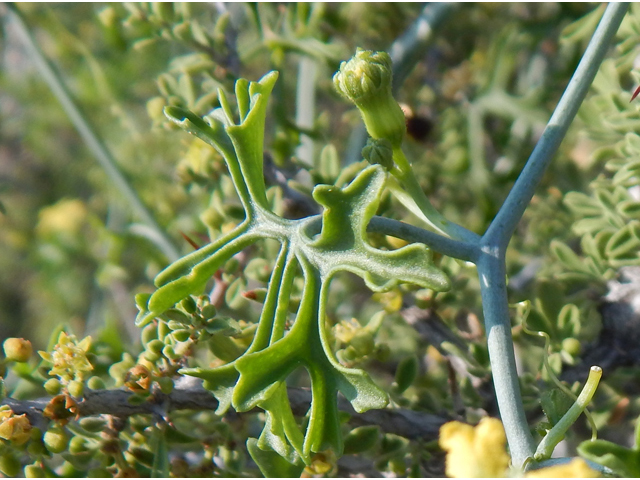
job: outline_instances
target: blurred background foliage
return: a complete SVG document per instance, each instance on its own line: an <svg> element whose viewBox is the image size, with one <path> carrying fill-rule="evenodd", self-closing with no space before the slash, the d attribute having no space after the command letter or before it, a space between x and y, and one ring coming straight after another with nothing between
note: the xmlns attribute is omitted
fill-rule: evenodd
<svg viewBox="0 0 640 480"><path fill-rule="evenodd" d="M273 68L281 71L267 123L265 172L274 204L292 219L318 212L309 195L314 183L347 183L362 166L349 155L360 116L333 91L332 74L357 48L385 50L420 16L424 3L204 4L73 4L17 4L37 42L58 71L87 120L115 158L120 169L182 255L236 225L243 215L221 158L211 148L175 129L161 112L165 105L185 106L202 116L219 105L216 88L232 93L236 78L257 79ZM603 437L619 441L640 412L638 392L640 321L634 306L625 321L612 311L637 299L640 240L640 199L637 176L640 165L640 114L629 98L637 82L640 9L633 5L619 33L620 42L603 65L589 95L510 244L508 262L511 302L532 301L527 328L548 333L550 367L575 390L593 363L605 368L605 380L596 398L594 417ZM26 337L43 349L59 324L67 324L80 338L89 334L101 340L112 360L120 360L122 352L140 353L134 293L151 292L153 278L170 261L141 230L130 208L84 144L8 23L0 40L0 337ZM397 95L409 119L406 153L431 201L449 218L482 234L519 174L575 68L601 14L598 3L476 4L452 6ZM345 275L334 281L329 317L339 360L346 364L364 366L390 389L394 405L472 421L484 415L497 416L482 324L479 291L474 266L440 256L436 262L452 277L453 289L440 294L407 286L373 296L358 279ZM218 311L243 323L232 328L233 345L221 341L207 361L226 362L246 348L246 336L236 336L256 322L259 306L244 297L259 296L277 251L266 242L227 263L210 296ZM543 341L525 334L515 307L514 331L522 372L523 393L532 424L545 420L540 404L555 388L542 367ZM376 433L368 450L377 470L428 475L431 447ZM389 195L377 214L421 224ZM589 436L581 422L568 437L569 450ZM312 474L331 474L335 460L324 458ZM398 240L372 235L372 244L395 248ZM423 309L417 317L406 313L413 304ZM346 441L356 454L358 440Z"/></svg>

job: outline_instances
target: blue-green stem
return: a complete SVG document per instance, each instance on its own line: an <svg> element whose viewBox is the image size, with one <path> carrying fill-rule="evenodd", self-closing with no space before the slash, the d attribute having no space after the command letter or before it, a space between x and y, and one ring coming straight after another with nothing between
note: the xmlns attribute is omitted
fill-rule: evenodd
<svg viewBox="0 0 640 480"><path fill-rule="evenodd" d="M483 246L477 266L480 283L488 348L496 396L502 421L504 425L513 465L520 468L528 458L534 454L535 444L526 419L521 395L511 332L506 284L505 251L499 247Z"/></svg>
<svg viewBox="0 0 640 480"><path fill-rule="evenodd" d="M563 139L581 104L582 103L615 34L628 8L628 3L610 3L607 8L579 64L542 135L515 184L485 235L486 242L495 245L507 245L516 227L532 197L535 190Z"/></svg>
<svg viewBox="0 0 640 480"><path fill-rule="evenodd" d="M526 460L534 455L534 443L526 421L518 380L511 333L506 284L505 254L507 245L533 194L553 156L557 150L590 86L613 38L628 8L628 4L609 4L568 86L523 171L480 243L482 253L477 263L481 289L489 353L497 399L514 466L520 468Z"/></svg>
<svg viewBox="0 0 640 480"><path fill-rule="evenodd" d="M544 468L549 467L568 464L576 458L581 458L579 457L564 457L562 458L551 458L537 462L533 461L526 464L525 471L533 471ZM611 477L615 476L613 471L608 467L601 465L589 460L583 459L590 468L604 476Z"/></svg>
<svg viewBox="0 0 640 480"><path fill-rule="evenodd" d="M410 231L411 237L418 238L440 252L464 253L469 260L475 261L478 268L489 352L496 395L514 466L521 468L527 460L534 456L535 444L527 423L521 396L513 346L507 296L505 258L507 245L533 194L553 156L557 150L589 88L628 7L624 4L610 4L607 9L577 69L523 171L491 225L481 240L462 237L461 241L436 239L439 235L416 235ZM386 227L394 227L390 233L402 237L407 237L408 229L386 223L374 217L371 229L382 230ZM407 182L405 189L416 188ZM403 163L401 159L398 169L402 171Z"/></svg>
<svg viewBox="0 0 640 480"><path fill-rule="evenodd" d="M424 56L425 49L431 40L434 28L444 22L458 4L451 2L429 2L424 7L419 16L411 26L398 38L394 41L389 50L389 53L393 62L393 81L392 90L394 94L398 91L402 84L413 68Z"/></svg>
<svg viewBox="0 0 640 480"><path fill-rule="evenodd" d="M52 92L61 104L72 123L98 162L105 171L110 179L126 200L135 214L154 234L146 237L154 240L158 247L172 263L180 257L180 253L157 223L122 173L108 150L101 142L77 107L62 80L49 63L36 43L15 5L9 4L7 16L35 65Z"/></svg>
<svg viewBox="0 0 640 480"><path fill-rule="evenodd" d="M550 457L556 445L563 439L566 432L570 427L585 410L595 393L602 375L602 369L597 366L592 366L586 383L577 399L574 403L561 419L545 436L538 446L534 458L537 461L546 459Z"/></svg>
<svg viewBox="0 0 640 480"><path fill-rule="evenodd" d="M447 256L475 263L477 260L479 251L476 244L455 240L410 224L387 218L377 216L372 218L368 226L368 232L377 233L393 236L407 241L411 243L415 242L425 244L433 250Z"/></svg>

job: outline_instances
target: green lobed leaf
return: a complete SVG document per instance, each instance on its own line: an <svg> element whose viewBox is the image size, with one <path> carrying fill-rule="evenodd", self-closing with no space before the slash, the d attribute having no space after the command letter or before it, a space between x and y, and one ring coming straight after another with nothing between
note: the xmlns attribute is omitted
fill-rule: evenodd
<svg viewBox="0 0 640 480"><path fill-rule="evenodd" d="M324 208L319 231L317 218L290 221L276 216L270 211L263 178L263 138L268 99L278 75L272 71L258 82L238 81L235 88L238 116L223 92L219 92L220 109L215 110L205 121L190 112L167 106L166 115L184 129L206 141L223 155L246 214L245 221L229 233L172 264L156 277L157 291L143 304L136 324L142 326L191 295L199 293L210 279L233 255L263 237L277 238L282 247L270 278L259 323L252 343L244 354L228 336L214 332L209 341L210 348L218 357L232 363L213 369L182 369L181 373L201 377L219 401L218 415L232 405L240 412L259 406L265 410L267 421L260 439L248 443L252 456L265 474L282 471L283 461L298 462L300 458L308 462L311 453L330 448L341 454L343 446L336 395L341 391L358 412L386 406L387 394L363 371L344 367L336 360L327 339L324 310L331 280L338 271L349 271L362 277L373 291L385 291L400 283L409 283L439 291L450 288L449 278L434 265L430 250L422 244L412 244L393 251L380 250L369 245L366 228L378 208L387 176L380 166L371 166L360 171L349 184L342 186L317 185L312 196ZM287 376L302 365L311 377L312 400L306 432L302 432L293 418L284 387ZM304 287L295 322L286 336L285 330L293 283L299 265L303 269ZM335 169L335 152L326 151L329 171ZM263 265L256 264L262 278L267 275ZM234 306L234 299L228 298L228 304ZM235 297L234 288L226 293Z"/></svg>
<svg viewBox="0 0 640 480"><path fill-rule="evenodd" d="M540 398L540 404L551 425L552 426L556 425L573 404L574 403L574 399L570 397L564 392L558 388L553 388L544 392L543 392Z"/></svg>
<svg viewBox="0 0 640 480"><path fill-rule="evenodd" d="M632 450L605 440L583 441L578 447L578 453L586 459L609 468L621 477L634 478L640 477L640 451L636 450Z"/></svg>
<svg viewBox="0 0 640 480"><path fill-rule="evenodd" d="M274 451L269 449L265 450L261 449L258 445L258 440L250 437L247 441L247 448L252 458L262 473L267 478L299 478L304 469L304 465L301 461L296 464L289 463L286 459Z"/></svg>

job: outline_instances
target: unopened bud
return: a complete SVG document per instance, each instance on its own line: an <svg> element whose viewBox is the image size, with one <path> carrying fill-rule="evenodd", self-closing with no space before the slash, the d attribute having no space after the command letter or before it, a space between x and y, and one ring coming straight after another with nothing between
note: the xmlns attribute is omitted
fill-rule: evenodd
<svg viewBox="0 0 640 480"><path fill-rule="evenodd" d="M338 92L354 103L360 111L369 135L375 139L388 139L394 148L400 146L406 129L406 123L403 111L392 95L392 64L390 56L385 52L376 52L357 49L356 54L347 62L342 62L339 70L333 77L334 84Z"/></svg>
<svg viewBox="0 0 640 480"><path fill-rule="evenodd" d="M371 164L380 164L387 170L391 170L393 167L393 150L390 142L386 139L376 139L370 138L366 145L362 150L362 157Z"/></svg>
<svg viewBox="0 0 640 480"><path fill-rule="evenodd" d="M7 360L18 362L27 362L32 355L33 351L30 341L20 338L7 338L3 345L4 353Z"/></svg>

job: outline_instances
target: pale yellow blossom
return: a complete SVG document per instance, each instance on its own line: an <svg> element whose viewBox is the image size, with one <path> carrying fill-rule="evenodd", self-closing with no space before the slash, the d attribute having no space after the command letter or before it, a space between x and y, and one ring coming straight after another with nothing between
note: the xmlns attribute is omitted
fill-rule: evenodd
<svg viewBox="0 0 640 480"><path fill-rule="evenodd" d="M445 463L445 471L447 476L454 478L503 478L508 476L509 470L510 458L506 450L506 436L501 421L494 418L483 418L476 427L455 421L444 424L441 428L439 441L441 448L447 452ZM523 477L528 478L595 478L600 476L598 472L590 468L583 459L575 459L567 464L548 467L529 472Z"/></svg>
<svg viewBox="0 0 640 480"><path fill-rule="evenodd" d="M529 472L524 476L527 478L595 478L600 477L600 473L590 468L586 462L582 458L577 458L566 464L552 466Z"/></svg>
<svg viewBox="0 0 640 480"><path fill-rule="evenodd" d="M38 224L36 228L38 234L44 236L59 234L78 235L86 222L88 214L87 208L81 200L75 199L63 199L53 205L44 208L40 210Z"/></svg>
<svg viewBox="0 0 640 480"><path fill-rule="evenodd" d="M53 376L58 376L64 384L68 384L71 380L82 380L87 373L94 370L86 355L91 345L91 337L89 336L78 342L77 338L73 335L68 335L64 332L61 332L52 353L40 351L39 354L45 360L53 364L49 374Z"/></svg>
<svg viewBox="0 0 640 480"><path fill-rule="evenodd" d="M447 423L440 428L440 447L447 451L445 470L447 476L455 478L485 478L489 477L500 478L505 477L510 462L510 458L506 451L506 438L502 424L497 418L483 418L476 427L455 421Z"/></svg>
<svg viewBox="0 0 640 480"><path fill-rule="evenodd" d="M24 444L30 437L31 424L25 414L17 415L10 409L5 408L5 409L0 410L0 438L19 445Z"/></svg>

